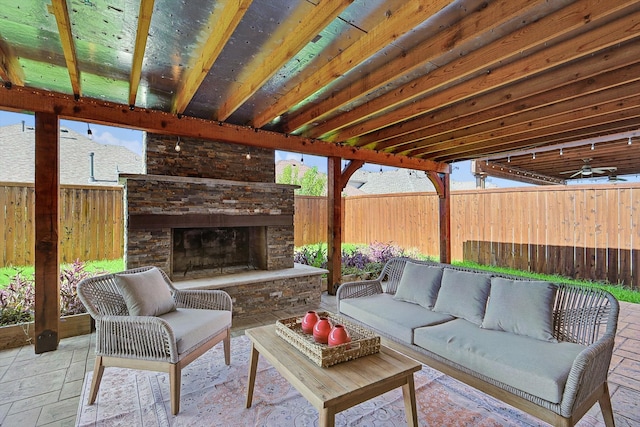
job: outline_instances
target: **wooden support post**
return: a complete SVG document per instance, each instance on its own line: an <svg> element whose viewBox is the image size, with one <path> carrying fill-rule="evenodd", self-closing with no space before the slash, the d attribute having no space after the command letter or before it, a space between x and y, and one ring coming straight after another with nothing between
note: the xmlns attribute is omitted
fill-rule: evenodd
<svg viewBox="0 0 640 427"><path fill-rule="evenodd" d="M350 161L343 171L341 171L341 163L342 159L338 157L328 157L328 189L327 193L328 219L328 247L327 251L328 259L328 268L329 272L327 277L328 291L329 295L335 295L337 288L341 282L341 253L342 233L344 221L344 206L341 194L351 175L363 165L365 161L355 160Z"/></svg>
<svg viewBox="0 0 640 427"><path fill-rule="evenodd" d="M35 118L35 314L35 354L56 350L59 342L60 295L59 280L59 197L60 190L59 181L59 121L57 115L49 113L36 113Z"/></svg>
<svg viewBox="0 0 640 427"><path fill-rule="evenodd" d="M328 268L327 283L329 295L335 295L336 291L341 279L341 254L342 232L341 173L341 157L328 157L328 174L327 205L328 209L327 216L328 226L327 245Z"/></svg>
<svg viewBox="0 0 640 427"><path fill-rule="evenodd" d="M451 215L450 178L450 173L445 173L427 172L427 175L434 185L439 196L439 218L440 240L440 262L445 263L451 263L451 230L450 226L451 220Z"/></svg>

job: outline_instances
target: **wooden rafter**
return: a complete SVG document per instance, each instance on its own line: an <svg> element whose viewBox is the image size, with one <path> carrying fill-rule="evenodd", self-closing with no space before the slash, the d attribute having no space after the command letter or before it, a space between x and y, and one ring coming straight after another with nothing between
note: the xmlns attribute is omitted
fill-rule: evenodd
<svg viewBox="0 0 640 427"><path fill-rule="evenodd" d="M536 121L541 123L532 123L532 127L540 124L540 128L533 130L527 128L527 124L517 127L518 132L514 129L508 129L503 132L496 132L496 136L490 139L486 139L486 134L480 134L473 137L461 139L459 146L442 149L429 154L429 158L448 158L460 153L461 150L473 149L480 154L501 151L505 145L513 145L518 142L528 142L540 137L547 141L551 140L557 134L569 131L587 129L606 123L611 123L640 117L640 107L637 95L625 101L615 101L601 105L598 109L587 108L566 113L557 118L542 118Z"/></svg>
<svg viewBox="0 0 640 427"><path fill-rule="evenodd" d="M382 49L397 38L425 20L450 3L446 0L415 0L406 3L397 11L389 16L386 20L376 26L370 31L337 55L325 65L283 96L275 103L265 110L254 117L252 123L254 127L260 128L284 112L300 102L341 75L345 73L371 56L371 53Z"/></svg>
<svg viewBox="0 0 640 427"><path fill-rule="evenodd" d="M80 71L79 71L76 51L72 33L70 20L66 0L52 0L51 8L56 19L61 43L70 79L72 89L75 96L81 96Z"/></svg>
<svg viewBox="0 0 640 427"><path fill-rule="evenodd" d="M141 77L141 72L151 20L155 0L141 0L139 9L137 30L132 64L130 76L129 93L129 106L135 105L136 98Z"/></svg>
<svg viewBox="0 0 640 427"><path fill-rule="evenodd" d="M640 100L637 95L640 89L640 81L630 85L623 85L617 90L602 91L599 96L582 97L577 100L572 99L551 104L519 114L508 117L499 117L492 121L437 137L429 137L415 144L421 156L430 156L440 152L456 152L457 147L464 146L466 150L471 147L489 148L495 143L490 140L502 141L508 139L514 140L533 135L543 135L545 129L561 126L573 126L573 123L589 118L593 120L592 124L598 124L599 117L631 110L640 105ZM412 150L404 150L401 154L410 154ZM571 110L567 110L567 103L571 103Z"/></svg>
<svg viewBox="0 0 640 427"><path fill-rule="evenodd" d="M0 38L0 77L4 82L21 86L24 85L24 74L18 62L18 60L5 41Z"/></svg>
<svg viewBox="0 0 640 427"><path fill-rule="evenodd" d="M258 90L284 65L315 37L348 6L354 1L352 0L325 0L318 3L311 14L305 20L300 20L293 30L287 32L277 49L265 58L258 58L260 62L255 64L251 63L244 68L250 71L246 80L237 82L230 87L228 94L217 113L216 120L225 120L238 108Z"/></svg>
<svg viewBox="0 0 640 427"><path fill-rule="evenodd" d="M637 1L618 1L631 10L615 22L608 22L598 27L598 23L618 13L620 8L613 8L609 2L605 6L595 0L585 12L584 2L574 3L527 26L438 69L332 119L321 125L311 135L334 133L331 141L344 141L429 112L460 101L472 94L477 95L561 65L581 57L637 36ZM564 36L575 30L585 30L587 25L594 28L542 50L550 40ZM459 82L464 78L464 82L440 91L434 97L425 95L452 83ZM526 56L521 53L527 51L536 52ZM378 114L386 110L388 114ZM406 104L411 99L413 103Z"/></svg>
<svg viewBox="0 0 640 427"><path fill-rule="evenodd" d="M251 4L253 0L231 0L226 2L222 8L212 13L208 21L209 36L205 43L200 47L198 53L195 57L194 63L190 64L184 76L181 80L172 105L172 112L177 113L183 113L192 99L222 50Z"/></svg>
<svg viewBox="0 0 640 427"><path fill-rule="evenodd" d="M422 67L426 67L430 61L458 46L462 45L479 36L484 32L496 28L525 9L534 7L536 3L526 0L513 1L509 0L502 0L488 4L484 3L453 26L445 28L398 57L375 70L365 78L359 79L347 87L337 91L321 102L310 106L286 118L283 128L285 132L293 132L311 122L320 120L348 104L352 100L381 88L400 76L409 74Z"/></svg>
<svg viewBox="0 0 640 427"><path fill-rule="evenodd" d="M612 49L567 65L559 69L554 73L546 73L515 83L508 87L468 99L461 103L437 111L427 116L428 120L423 116L364 135L358 139L356 146L369 146L379 150L393 149L397 151L414 148L410 144L430 136L442 135L449 130L467 127L474 124L487 122L495 118L522 112L562 100L606 90L620 82L624 83L635 80L638 75L639 66L634 64L640 54L640 44L631 43L620 48Z"/></svg>
<svg viewBox="0 0 640 427"><path fill-rule="evenodd" d="M163 134L199 138L258 147L311 154L327 157L331 156L395 167L444 173L450 173L450 165L417 158L410 158L389 153L383 153L330 143L322 141L225 123L172 114L155 110L141 109L131 109L126 105L85 98L75 99L67 95L48 91L37 91L22 87L0 87L0 98L6 108L38 112L54 113L65 119L84 120L109 125L116 125Z"/></svg>

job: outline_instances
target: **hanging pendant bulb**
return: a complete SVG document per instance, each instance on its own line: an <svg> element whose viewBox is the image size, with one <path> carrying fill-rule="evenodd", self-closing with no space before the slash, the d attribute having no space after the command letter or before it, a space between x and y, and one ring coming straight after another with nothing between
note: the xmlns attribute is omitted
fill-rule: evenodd
<svg viewBox="0 0 640 427"><path fill-rule="evenodd" d="M563 149L561 146L560 151L560 156L564 155L563 154Z"/></svg>
<svg viewBox="0 0 640 427"><path fill-rule="evenodd" d="M535 160L536 159L536 155L535 151L532 155L532 159Z"/></svg>
<svg viewBox="0 0 640 427"><path fill-rule="evenodd" d="M629 136L628 141L628 145L632 145L632 140L631 136Z"/></svg>
<svg viewBox="0 0 640 427"><path fill-rule="evenodd" d="M303 154L301 154L301 158L300 162L303 163L304 163L304 159Z"/></svg>
<svg viewBox="0 0 640 427"><path fill-rule="evenodd" d="M93 140L93 134L91 129L89 123L87 123L87 135L89 139Z"/></svg>
<svg viewBox="0 0 640 427"><path fill-rule="evenodd" d="M178 135L177 139L175 147L174 146L175 151L179 153L181 151L180 142L180 138Z"/></svg>
<svg viewBox="0 0 640 427"><path fill-rule="evenodd" d="M594 150L595 148L595 143L592 143L591 146L591 150Z"/></svg>

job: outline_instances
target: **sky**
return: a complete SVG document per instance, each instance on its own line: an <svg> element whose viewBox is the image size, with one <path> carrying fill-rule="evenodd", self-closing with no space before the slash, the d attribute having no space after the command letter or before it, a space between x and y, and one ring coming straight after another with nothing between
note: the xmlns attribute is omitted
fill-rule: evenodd
<svg viewBox="0 0 640 427"><path fill-rule="evenodd" d="M90 124L93 140L102 144L107 144L125 146L138 155L142 155L143 137L143 132L124 128ZM312 167L317 166L320 172L327 173L327 161L325 157L306 155L302 156L298 153L293 153L281 151L275 151L275 161L296 159L303 161L305 165ZM0 127L20 123L23 119L26 125L35 126L35 116L26 114L8 112L0 110ZM451 179L458 182L475 181L471 168L470 160L452 164ZM531 186L520 182L489 177L486 182L502 188ZM88 123L65 120L61 120L60 126L69 128L79 133L87 134ZM362 169L372 171L379 171L381 166L373 164L365 164ZM595 181L593 180L577 180L571 184L582 184ZM383 166L382 170L388 170L393 168ZM628 181L637 181L637 177L633 177Z"/></svg>

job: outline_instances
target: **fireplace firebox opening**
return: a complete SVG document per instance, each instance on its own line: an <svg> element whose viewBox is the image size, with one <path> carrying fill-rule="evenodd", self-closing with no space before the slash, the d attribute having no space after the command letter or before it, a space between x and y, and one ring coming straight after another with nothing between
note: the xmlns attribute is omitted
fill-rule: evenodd
<svg viewBox="0 0 640 427"><path fill-rule="evenodd" d="M192 228L173 228L172 233L172 276L176 278L199 278L246 271L267 269L267 259L266 226L245 226L243 227L214 227Z"/></svg>

